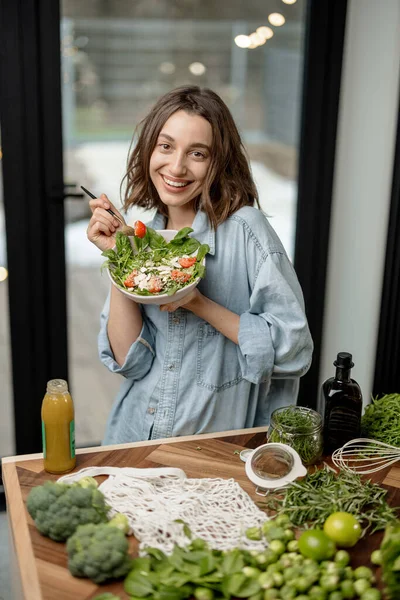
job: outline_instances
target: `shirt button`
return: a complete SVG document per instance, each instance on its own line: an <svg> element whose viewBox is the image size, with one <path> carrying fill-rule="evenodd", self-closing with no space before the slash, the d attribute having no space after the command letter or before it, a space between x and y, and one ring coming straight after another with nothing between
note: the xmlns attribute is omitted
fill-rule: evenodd
<svg viewBox="0 0 400 600"><path fill-rule="evenodd" d="M175 316L172 320L173 324L178 324L180 323L180 319L176 317Z"/></svg>
<svg viewBox="0 0 400 600"><path fill-rule="evenodd" d="M151 408L148 408L147 412L150 414L154 414L155 412L155 408L149 407Z"/></svg>
<svg viewBox="0 0 400 600"><path fill-rule="evenodd" d="M172 371L173 369L174 371L175 366L174 364L170 364L168 367L168 369Z"/></svg>

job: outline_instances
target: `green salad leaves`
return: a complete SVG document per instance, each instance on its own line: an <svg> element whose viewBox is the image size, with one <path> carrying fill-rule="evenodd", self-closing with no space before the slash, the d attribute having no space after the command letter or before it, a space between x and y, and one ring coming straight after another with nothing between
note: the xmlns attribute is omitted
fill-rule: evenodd
<svg viewBox="0 0 400 600"><path fill-rule="evenodd" d="M362 436L368 438L372 438L388 444L400 447L400 394L393 393L384 395L380 398L373 398L371 404L367 405L361 420Z"/></svg>
<svg viewBox="0 0 400 600"><path fill-rule="evenodd" d="M163 236L149 226L143 238L135 236L130 238L120 232L116 233L116 245L114 249L105 250L102 254L107 259L101 269L108 268L115 283L121 288L138 295L149 296L164 294L173 295L180 289L205 276L205 267L202 263L205 256L209 251L209 247L188 235L194 231L189 226L180 230L170 242L166 241Z"/></svg>

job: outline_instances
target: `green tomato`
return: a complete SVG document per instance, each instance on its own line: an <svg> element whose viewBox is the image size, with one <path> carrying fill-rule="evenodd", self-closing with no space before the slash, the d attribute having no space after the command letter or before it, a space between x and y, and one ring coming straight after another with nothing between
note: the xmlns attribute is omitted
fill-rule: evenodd
<svg viewBox="0 0 400 600"><path fill-rule="evenodd" d="M268 565L267 570L268 573L271 573L282 572L284 568L283 565L280 564L280 562L275 562L275 563Z"/></svg>
<svg viewBox="0 0 400 600"><path fill-rule="evenodd" d="M313 582L308 578L302 575L302 576L298 577L293 583L295 586L298 592L306 592L311 586Z"/></svg>
<svg viewBox="0 0 400 600"><path fill-rule="evenodd" d="M277 525L286 528L292 528L293 526L288 515L284 513L282 513L276 517L275 522Z"/></svg>
<svg viewBox="0 0 400 600"><path fill-rule="evenodd" d="M343 600L343 597L340 591L334 591L330 593L328 597L328 600Z"/></svg>
<svg viewBox="0 0 400 600"><path fill-rule="evenodd" d="M271 573L265 572L258 577L258 582L262 589L267 590L275 587L274 585L274 581L273 576Z"/></svg>
<svg viewBox="0 0 400 600"><path fill-rule="evenodd" d="M275 600L280 598L280 594L278 589L272 588L264 591L264 600Z"/></svg>
<svg viewBox="0 0 400 600"><path fill-rule="evenodd" d="M346 579L353 580L354 576L354 572L351 566L347 566L343 568L345 573L344 576Z"/></svg>
<svg viewBox="0 0 400 600"><path fill-rule="evenodd" d="M335 563L341 566L341 567L345 567L349 564L350 560L350 556L348 552L344 550L340 550L335 554L334 559Z"/></svg>
<svg viewBox="0 0 400 600"><path fill-rule="evenodd" d="M296 596L296 600L309 600L309 599L308 595L303 594L299 594L301 595Z"/></svg>
<svg viewBox="0 0 400 600"><path fill-rule="evenodd" d="M214 594L213 590L208 588L202 587L196 587L194 590L193 594L196 599L197 600L213 600L214 598Z"/></svg>
<svg viewBox="0 0 400 600"><path fill-rule="evenodd" d="M266 535L270 529L276 527L276 520L270 519L265 521L264 521L261 527L263 534Z"/></svg>
<svg viewBox="0 0 400 600"><path fill-rule="evenodd" d="M279 561L282 565L285 568L289 567L293 565L293 559L290 555L289 553L284 553L279 557Z"/></svg>
<svg viewBox="0 0 400 600"><path fill-rule="evenodd" d="M354 570L354 575L355 579L365 579L371 582L374 580L374 576L372 570L369 568L365 566L360 566Z"/></svg>
<svg viewBox="0 0 400 600"><path fill-rule="evenodd" d="M382 563L382 557L381 552L380 550L376 550L372 552L370 559L372 564L379 565L383 564Z"/></svg>
<svg viewBox="0 0 400 600"><path fill-rule="evenodd" d="M257 553L254 557L255 560L257 564L267 566L267 565L271 565L276 563L278 559L278 555L269 549L265 550L267 551Z"/></svg>
<svg viewBox="0 0 400 600"><path fill-rule="evenodd" d="M299 548L297 540L293 539L287 543L287 550L290 552L297 552Z"/></svg>
<svg viewBox="0 0 400 600"><path fill-rule="evenodd" d="M288 542L293 541L295 537L295 535L292 529L287 528L284 530L285 534L285 541Z"/></svg>
<svg viewBox="0 0 400 600"><path fill-rule="evenodd" d="M300 576L301 572L301 569L297 566L292 566L284 570L283 575L284 578L286 582L290 582L296 579Z"/></svg>
<svg viewBox="0 0 400 600"><path fill-rule="evenodd" d="M310 600L327 600L327 596L328 592L320 587L321 586L312 586L308 592L308 597L309 595Z"/></svg>
<svg viewBox="0 0 400 600"><path fill-rule="evenodd" d="M351 513L345 512L334 512L326 520L323 527L324 532L340 547L351 547L355 545L361 536L362 530L359 521Z"/></svg>
<svg viewBox="0 0 400 600"><path fill-rule="evenodd" d="M280 591L280 598L283 600L293 600L296 598L297 592L296 588L293 585L287 584L281 588Z"/></svg>
<svg viewBox="0 0 400 600"><path fill-rule="evenodd" d="M280 540L276 539L269 542L269 549L276 554L280 556L281 555L285 552L285 544Z"/></svg>
<svg viewBox="0 0 400 600"><path fill-rule="evenodd" d="M319 586L328 592L330 592L335 591L337 588L339 583L339 579L337 575L333 574L325 574L327 575L322 575L319 581Z"/></svg>
<svg viewBox="0 0 400 600"><path fill-rule="evenodd" d="M348 580L343 580L340 584L342 595L345 600L352 600L355 596L355 590L353 582Z"/></svg>
<svg viewBox="0 0 400 600"><path fill-rule="evenodd" d="M282 573L280 572L275 572L277 573L273 573L272 576L274 582L274 586L275 588L279 588L283 586L284 582L284 577Z"/></svg>
<svg viewBox="0 0 400 600"><path fill-rule="evenodd" d="M250 595L248 600L264 600L264 595L262 591L260 591L251 596Z"/></svg>
<svg viewBox="0 0 400 600"><path fill-rule="evenodd" d="M262 532L260 528L258 527L251 527L246 530L245 534L248 539L253 540L261 540L262 538Z"/></svg>
<svg viewBox="0 0 400 600"><path fill-rule="evenodd" d="M255 567L248 566L244 566L242 570L243 574L247 577L254 578L258 578L261 573L261 570Z"/></svg>
<svg viewBox="0 0 400 600"><path fill-rule="evenodd" d="M322 561L330 558L335 554L336 548L334 543L322 530L316 529L307 530L302 533L298 541L300 553L304 556L318 561Z"/></svg>
<svg viewBox="0 0 400 600"><path fill-rule="evenodd" d="M314 583L319 579L320 575L320 571L318 568L311 565L305 565L302 570L302 574L312 583Z"/></svg>
<svg viewBox="0 0 400 600"><path fill-rule="evenodd" d="M363 592L360 597L360 600L381 600L381 593L378 589L374 588L370 588Z"/></svg>
<svg viewBox="0 0 400 600"><path fill-rule="evenodd" d="M354 588L357 594L360 596L368 589L372 587L371 586L370 582L366 579L358 579L354 581Z"/></svg>

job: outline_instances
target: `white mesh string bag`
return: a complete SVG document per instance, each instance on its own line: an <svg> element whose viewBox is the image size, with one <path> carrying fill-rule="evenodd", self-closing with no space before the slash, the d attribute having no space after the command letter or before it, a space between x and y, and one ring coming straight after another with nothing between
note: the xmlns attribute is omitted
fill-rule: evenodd
<svg viewBox="0 0 400 600"><path fill-rule="evenodd" d="M111 508L111 515L119 512L126 515L133 533L139 542L139 553L143 554L146 547L156 547L168 554L172 552L174 545L187 546L191 541L184 532L183 524L175 521L180 520L190 528L193 538L199 537L207 541L211 548L222 550L236 548L261 550L266 547L265 541L250 540L244 535L247 528L261 525L267 518L247 494L234 479L210 478L188 478L182 469L175 468L142 468L90 467L60 478L57 482L72 483L86 476L108 475L109 476L99 487Z"/></svg>

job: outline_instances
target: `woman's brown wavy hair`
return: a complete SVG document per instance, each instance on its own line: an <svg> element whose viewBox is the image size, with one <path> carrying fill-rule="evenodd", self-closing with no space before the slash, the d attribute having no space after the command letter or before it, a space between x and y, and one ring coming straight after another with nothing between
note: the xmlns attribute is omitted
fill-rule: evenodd
<svg viewBox="0 0 400 600"><path fill-rule="evenodd" d="M172 90L159 99L139 126L139 137L128 159L127 172L124 178L127 182L124 198L124 210L134 205L150 209L156 208L167 217L167 207L162 203L149 175L149 165L151 156L162 128L171 115L180 110L205 118L212 126L212 144L210 165L201 195L195 199L195 210L203 209L207 214L211 225L215 228L240 208L247 205L252 206L256 204L259 208L258 193L251 174L249 165L239 133L228 107L216 93L209 89L196 86L184 86Z"/></svg>

